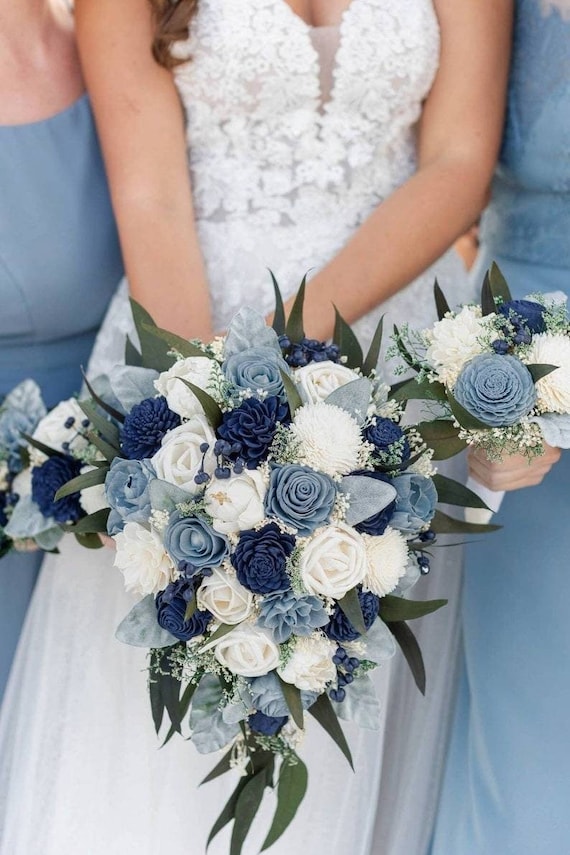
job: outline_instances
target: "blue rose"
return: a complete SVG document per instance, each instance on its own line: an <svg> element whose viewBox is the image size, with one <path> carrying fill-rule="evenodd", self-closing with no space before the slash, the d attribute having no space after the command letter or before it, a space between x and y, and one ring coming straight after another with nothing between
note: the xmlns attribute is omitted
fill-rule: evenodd
<svg viewBox="0 0 570 855"><path fill-rule="evenodd" d="M360 634L346 616L338 604L337 604L327 626L324 627L324 631L329 638L338 642L344 642L353 641L360 637ZM371 592L359 591L358 596L366 628L368 630L379 615L380 598Z"/></svg>
<svg viewBox="0 0 570 855"><path fill-rule="evenodd" d="M394 512L389 525L405 534L414 535L423 530L431 521L434 515L438 498L437 491L432 479L418 474L403 474L392 479L392 484L398 493L396 500Z"/></svg>
<svg viewBox="0 0 570 855"><path fill-rule="evenodd" d="M288 534L281 532L277 524L272 523L259 530L247 530L241 533L240 539L231 560L241 584L254 593L267 594L290 589L290 580L286 568L287 560L295 547L295 538Z"/></svg>
<svg viewBox="0 0 570 855"><path fill-rule="evenodd" d="M68 456L61 456L57 455L50 458L40 466L32 468L32 498L44 516L62 524L76 521L85 515L79 500L79 491L57 501L54 500L55 495L62 486L80 474L83 463Z"/></svg>
<svg viewBox="0 0 570 855"><path fill-rule="evenodd" d="M168 585L166 589L156 597L157 619L159 625L181 641L187 641L199 635L204 634L211 619L212 615L207 611L196 610L190 618L186 621L185 616L188 604L194 598L194 586L185 579L180 579Z"/></svg>
<svg viewBox="0 0 570 855"><path fill-rule="evenodd" d="M410 457L410 446L404 430L388 418L376 417L373 421L364 431L365 439L375 446L376 453L382 461L395 462L399 465L406 463Z"/></svg>
<svg viewBox="0 0 570 855"><path fill-rule="evenodd" d="M197 515L183 516L178 510L171 515L169 523L164 533L164 546L177 567L188 575L193 575L197 572L219 566L224 559L229 553L229 545L225 536L217 532L201 517Z"/></svg>
<svg viewBox="0 0 570 855"><path fill-rule="evenodd" d="M525 365L514 357L508 355L482 354L470 360L459 375L454 392L456 400L470 413L489 427L500 427L514 424L531 411L536 401L536 391L532 376Z"/></svg>
<svg viewBox="0 0 570 855"><path fill-rule="evenodd" d="M112 463L105 481L105 495L111 509L108 524L108 533L113 535L122 530L126 522L146 522L151 512L149 485L156 477L156 473L149 459L137 460L128 460L117 458Z"/></svg>
<svg viewBox="0 0 570 855"><path fill-rule="evenodd" d="M288 640L292 634L300 636L308 636L315 629L328 623L329 617L320 599L315 596L297 596L291 591L291 590L266 596L261 603L258 623L271 631L276 642L280 644Z"/></svg>
<svg viewBox="0 0 570 855"><path fill-rule="evenodd" d="M296 464L273 467L271 474L269 486L265 502L266 513L270 517L276 517L286 524L297 529L300 536L308 536L317 528L327 522L333 509L336 497L336 489L333 481L328 475L317 472L308 467Z"/></svg>
<svg viewBox="0 0 570 855"><path fill-rule="evenodd" d="M288 372L288 366L276 350L269 347L260 346L247 349L234 354L228 358L223 367L226 377L237 389L244 390L248 389L255 393L262 392L268 396L283 396L284 390L281 372Z"/></svg>
<svg viewBox="0 0 570 855"><path fill-rule="evenodd" d="M267 736L275 736L283 726L288 722L288 715L278 717L268 716L259 711L249 716L248 721L248 725L252 731Z"/></svg>
<svg viewBox="0 0 570 855"><path fill-rule="evenodd" d="M355 527L358 532L374 536L379 536L383 534L390 523L395 507L395 499L387 507L358 524ZM372 478L383 481L386 483L392 483L389 477L377 471L363 470L358 470L352 474Z"/></svg>
<svg viewBox="0 0 570 855"><path fill-rule="evenodd" d="M288 418L288 407L275 396L271 396L263 400L252 398L246 399L240 406L229 412L224 413L222 422L217 432L219 437L236 447L235 455L240 457L252 468L265 458L273 440L279 423L285 422Z"/></svg>
<svg viewBox="0 0 570 855"><path fill-rule="evenodd" d="M284 717L289 715L289 709L285 700L279 680L275 672L271 672L263 676L250 679L251 704L254 708L269 717ZM318 696L319 692L313 692L302 690L301 695L302 708L307 709L314 703Z"/></svg>
<svg viewBox="0 0 570 855"><path fill-rule="evenodd" d="M545 307L535 301L527 300L513 300L503 303L498 309L498 313L509 320L516 320L520 321L533 333L542 333L546 331L545 315L546 311Z"/></svg>
<svg viewBox="0 0 570 855"><path fill-rule="evenodd" d="M121 448L126 457L132 459L138 459L151 458L161 446L162 439L167 433L180 425L181 421L179 415L169 409L166 399L162 395L155 398L147 398L139 404L135 405L125 419L121 433Z"/></svg>

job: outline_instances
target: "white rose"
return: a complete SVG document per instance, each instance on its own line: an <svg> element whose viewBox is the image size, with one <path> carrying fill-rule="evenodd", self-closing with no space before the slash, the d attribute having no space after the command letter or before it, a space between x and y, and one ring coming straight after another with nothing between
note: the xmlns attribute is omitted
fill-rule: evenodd
<svg viewBox="0 0 570 855"><path fill-rule="evenodd" d="M220 568L213 569L212 576L205 577L197 592L197 603L199 609L210 611L216 620L222 623L231 625L240 623L249 617L253 609L253 594L240 583L237 578L226 573Z"/></svg>
<svg viewBox="0 0 570 855"><path fill-rule="evenodd" d="M207 391L216 372L221 375L219 367L215 361L207 357L198 356L179 360L167 371L160 374L154 385L158 392L165 397L170 409L185 419L195 415L205 413L202 406L195 395L180 378L189 382L203 390Z"/></svg>
<svg viewBox="0 0 570 855"><path fill-rule="evenodd" d="M536 389L538 398L537 403L538 409L543 412L566 414L570 412L570 338L566 336L546 333L534 335L527 357L525 359L528 365L537 364L546 364L559 366L557 370L546 376L536 383Z"/></svg>
<svg viewBox="0 0 570 855"><path fill-rule="evenodd" d="M292 684L303 691L310 691L323 692L329 683L336 680L337 674L332 658L335 653L337 645L321 634L316 634L306 638L298 638L292 654L285 665L278 669L278 673L285 682Z"/></svg>
<svg viewBox="0 0 570 855"><path fill-rule="evenodd" d="M217 642L214 649L216 658L220 663L234 674L246 677L264 676L279 665L279 649L273 640L270 633L265 630L248 625L242 625L226 635Z"/></svg>
<svg viewBox="0 0 570 855"><path fill-rule="evenodd" d="M364 587L380 597L385 596L395 589L399 582L406 574L409 556L406 541L400 532L388 527L382 536L363 536L368 560L368 569L364 581Z"/></svg>
<svg viewBox="0 0 570 855"><path fill-rule="evenodd" d="M167 553L160 537L156 532L148 530L138 523L128 522L125 526L123 531L114 536L116 550L114 564L123 573L126 591L134 591L144 596L157 593L165 588L172 581L174 569L172 562Z"/></svg>
<svg viewBox="0 0 570 855"><path fill-rule="evenodd" d="M264 480L260 472L256 470L245 470L241 475L234 475L228 480L217 480L210 482L205 493L205 509L213 518L212 526L218 532L225 534L234 533L252 528L265 518L264 501L266 490Z"/></svg>
<svg viewBox="0 0 570 855"><path fill-rule="evenodd" d="M322 402L305 405L297 410L291 428L292 435L299 443L299 461L315 469L331 476L348 474L359 467L359 460L362 449L362 438L361 431L356 421L344 409Z"/></svg>
<svg viewBox="0 0 570 855"><path fill-rule="evenodd" d="M82 421L86 420L86 416L80 408L76 399L72 398L59 404L40 421L33 434L33 438L47 446L56 450L62 450L63 443L69 443L72 451L79 452L85 449L89 442L77 433L84 430L81 426ZM74 420L70 428L65 426L68 420ZM47 459L43 455L41 459Z"/></svg>
<svg viewBox="0 0 570 855"><path fill-rule="evenodd" d="M216 440L215 435L205 416L201 415L194 415L187 422L167 433L163 439L161 447L151 460L158 478L181 488L193 494L201 488L195 483L194 478L201 467L203 458L205 471L211 475L216 467L216 461L212 451ZM210 448L205 457L200 448L203 443L207 443Z"/></svg>
<svg viewBox="0 0 570 855"><path fill-rule="evenodd" d="M104 484L100 484L81 490L79 499L81 506L85 512L89 515L105 509L109 507L106 497ZM91 466L82 467L81 474L94 470L96 468Z"/></svg>
<svg viewBox="0 0 570 855"><path fill-rule="evenodd" d="M329 361L313 362L308 365L298 369L294 373L302 399L308 403L316 403L324 400L333 392L342 386L357 379L359 375L348 367Z"/></svg>
<svg viewBox="0 0 570 855"><path fill-rule="evenodd" d="M366 548L362 537L354 528L342 523L321 528L309 539L301 555L300 564L301 578L308 593L340 599L349 591L364 580L368 568Z"/></svg>
<svg viewBox="0 0 570 855"><path fill-rule="evenodd" d="M485 350L485 339L487 328L487 323L481 316L481 310L477 307L465 306L455 317L447 317L438 322L425 336L431 341L426 354L428 362L435 368L441 382L448 386L453 387L464 365L471 359Z"/></svg>

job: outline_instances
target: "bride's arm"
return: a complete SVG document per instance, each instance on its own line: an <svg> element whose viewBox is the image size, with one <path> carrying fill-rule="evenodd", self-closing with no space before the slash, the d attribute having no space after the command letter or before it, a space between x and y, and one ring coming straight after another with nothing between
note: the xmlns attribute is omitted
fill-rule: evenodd
<svg viewBox="0 0 570 855"><path fill-rule="evenodd" d="M152 315L159 324L182 335L209 338L212 332L209 300L203 263L196 235L187 162L183 113L171 74L155 62L151 53L153 26L149 0L75 0L77 35L86 82L90 93L102 145L131 293Z"/></svg>
<svg viewBox="0 0 570 855"><path fill-rule="evenodd" d="M376 209L337 256L313 278L307 293L305 324L313 337L326 338L332 332L332 316L322 309L334 302L348 322L353 322L410 282L438 258L474 223L485 204L502 134L512 26L512 0L435 0L441 31L441 54L439 71L423 111L419 136L419 167L416 174Z"/></svg>

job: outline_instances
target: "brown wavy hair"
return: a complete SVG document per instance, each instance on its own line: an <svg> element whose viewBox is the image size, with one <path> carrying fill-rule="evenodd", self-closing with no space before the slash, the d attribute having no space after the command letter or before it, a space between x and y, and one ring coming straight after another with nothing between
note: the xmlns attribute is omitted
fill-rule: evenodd
<svg viewBox="0 0 570 855"><path fill-rule="evenodd" d="M181 61L172 56L170 48L175 42L186 40L188 36L188 30L190 22L198 7L198 0L154 0L150 0L155 22L155 30L152 48L153 56L159 64L167 68L172 68L178 65Z"/></svg>

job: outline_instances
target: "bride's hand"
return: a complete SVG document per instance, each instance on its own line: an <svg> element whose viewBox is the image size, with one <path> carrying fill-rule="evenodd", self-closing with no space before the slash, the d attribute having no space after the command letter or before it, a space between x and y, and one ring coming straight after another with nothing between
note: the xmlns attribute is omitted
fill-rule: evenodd
<svg viewBox="0 0 570 855"><path fill-rule="evenodd" d="M468 453L469 474L482 485L493 491L510 491L540 484L552 467L559 459L561 454L560 449L546 445L544 454L535 458L531 461L521 455L514 455L507 457L500 463L489 461L484 451L470 449Z"/></svg>
<svg viewBox="0 0 570 855"><path fill-rule="evenodd" d="M110 536L103 534L98 534L102 544L107 548L114 550L116 549L116 545L114 540Z"/></svg>

